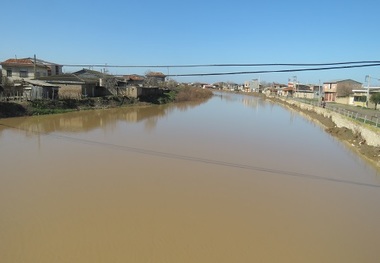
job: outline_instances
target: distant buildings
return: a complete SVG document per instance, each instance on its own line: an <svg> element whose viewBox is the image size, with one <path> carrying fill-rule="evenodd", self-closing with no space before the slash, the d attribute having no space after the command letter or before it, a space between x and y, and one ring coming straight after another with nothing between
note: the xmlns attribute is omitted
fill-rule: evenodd
<svg viewBox="0 0 380 263"><path fill-rule="evenodd" d="M35 58L30 58L12 59L8 59L0 63L1 67L0 99L6 97L18 97L22 96L28 100L39 99L73 98L94 97L99 97L113 95L117 96L140 97L161 94L162 90L158 86L165 82L166 76L160 72L150 72L143 76L135 75L115 76L94 70L84 69L71 73L62 73L62 65Z"/></svg>
<svg viewBox="0 0 380 263"><path fill-rule="evenodd" d="M143 76L135 74L116 76L93 70L84 69L71 73L62 74L63 65L35 58L29 57L25 58L11 58L1 62L0 81L0 97L13 96L24 96L28 99L47 98L53 99L58 98L69 98L98 97L111 95L120 96L138 97L159 94L167 83L165 74L158 72L148 72ZM368 105L369 95L375 92L379 92L379 88L368 91L362 87L362 83L349 79L323 82L323 86L311 84L304 84L296 82L290 82L286 84L261 82L257 78L240 84L229 82L218 82L213 84L201 83L194 83L193 87L219 89L243 92L259 92L267 95L311 99L319 99L323 97L326 102L332 102L362 106Z"/></svg>

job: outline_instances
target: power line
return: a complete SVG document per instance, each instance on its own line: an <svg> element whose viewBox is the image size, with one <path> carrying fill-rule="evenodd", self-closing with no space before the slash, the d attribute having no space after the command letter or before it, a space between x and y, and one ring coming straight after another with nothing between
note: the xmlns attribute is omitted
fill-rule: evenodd
<svg viewBox="0 0 380 263"><path fill-rule="evenodd" d="M293 69L271 70L249 71L228 72L224 72L204 73L180 74L176 74L168 75L168 77L181 77L202 76L211 76L232 75L254 74L276 73L294 72L311 71L331 70L336 69L343 69L356 68L369 67L380 66L380 63L377 63L373 64L356 65L342 66L329 67L309 68Z"/></svg>
<svg viewBox="0 0 380 263"><path fill-rule="evenodd" d="M371 67L380 66L380 61L353 61L349 62L343 62L321 63L311 63L299 64L283 63L261 64L225 64L183 65L160 65L142 66L124 65L126 66L118 65L98 65L82 64L83 65L66 64L61 66L76 67L101 67L126 68L167 68L169 71L169 68L211 67L257 67L261 66L265 67L270 66L308 66L308 68L283 69L277 70L266 70L248 71L226 72L197 73L175 74L168 74L167 77L183 77L206 76L211 76L234 75L255 74L278 73L289 73L293 72L314 71L328 70L345 69L356 68ZM330 66L328 67L314 67L316 66Z"/></svg>
<svg viewBox="0 0 380 263"><path fill-rule="evenodd" d="M206 67L256 67L279 66L330 66L339 65L362 64L380 64L380 61L349 61L347 62L339 62L317 63L240 63L218 64L200 64L166 65L118 65L98 64L62 64L62 66L71 67L99 67L122 68L183 68Z"/></svg>

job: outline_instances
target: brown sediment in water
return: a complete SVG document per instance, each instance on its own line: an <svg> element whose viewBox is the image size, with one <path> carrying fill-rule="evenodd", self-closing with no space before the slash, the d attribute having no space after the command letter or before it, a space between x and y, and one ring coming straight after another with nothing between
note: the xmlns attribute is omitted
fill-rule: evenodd
<svg viewBox="0 0 380 263"><path fill-rule="evenodd" d="M186 103L173 107L165 106L140 108L135 110L121 109L76 112L53 116L41 116L37 118L15 118L1 121L5 124L0 129L1 161L0 192L0 262L184 262L348 262L376 262L380 237L379 178L372 177L373 171L333 140L323 135L324 131L290 114L286 114L282 108L272 111L267 103L260 101L261 112L268 122L260 128L255 121L246 126L246 138L239 127L247 124L247 118L236 118L235 129L228 130L232 123L225 121L225 117L209 121L216 115L206 107L200 107L196 115L188 114L195 103ZM275 131L282 125L268 118L280 112L289 117L291 132L296 128L300 137L305 129L315 133L317 141L305 147L310 140L306 137L295 140L267 140L265 134L268 130ZM229 105L221 113L241 107L240 97L230 105L229 99L213 100L222 104L209 104L214 110L217 105ZM203 127L194 124L194 117L204 117ZM259 127L255 135L250 132Z"/></svg>

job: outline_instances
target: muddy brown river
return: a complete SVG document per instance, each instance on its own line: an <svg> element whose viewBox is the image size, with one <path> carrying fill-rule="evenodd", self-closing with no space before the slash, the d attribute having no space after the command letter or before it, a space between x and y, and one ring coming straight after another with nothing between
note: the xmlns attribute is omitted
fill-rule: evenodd
<svg viewBox="0 0 380 263"><path fill-rule="evenodd" d="M0 119L0 262L50 263L55 262L85 263L124 262L279 262L285 263L308 262L380 262L380 176L377 171L317 125L294 112L257 98L231 94L218 94L207 102L78 112L59 115L5 119Z"/></svg>

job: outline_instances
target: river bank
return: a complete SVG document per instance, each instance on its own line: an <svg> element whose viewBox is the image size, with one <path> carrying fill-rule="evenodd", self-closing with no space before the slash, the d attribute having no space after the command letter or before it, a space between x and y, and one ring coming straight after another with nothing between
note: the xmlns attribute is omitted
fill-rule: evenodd
<svg viewBox="0 0 380 263"><path fill-rule="evenodd" d="M142 100L133 99L125 97L114 97L89 98L78 100L71 99L51 101L27 101L14 103L12 102L0 102L0 118L27 116L49 114L62 113L74 111L134 106L143 106L153 104L163 104L172 102L195 101L209 98L212 96L212 92L208 90L187 87L176 90L172 90L166 93L162 96L146 98ZM250 93L244 93L244 95L257 96L296 111L313 121L318 123L323 126L326 131L333 136L346 144L349 148L368 161L378 169L380 169L380 148L378 131L372 131L364 125L353 123L349 120L342 120L341 116L332 117L332 113L325 109L290 100L286 100L276 97L268 97L262 94ZM343 121L347 124L337 123Z"/></svg>
<svg viewBox="0 0 380 263"><path fill-rule="evenodd" d="M212 92L208 90L193 88L185 85L175 88L177 89L166 90L162 95L148 96L137 98L132 98L124 96L115 96L95 97L79 99L40 100L11 102L0 102L0 119L3 118L27 116L53 114L84 110L101 109L132 106L143 106L155 104L165 104L175 102L195 101L208 99L212 96Z"/></svg>
<svg viewBox="0 0 380 263"><path fill-rule="evenodd" d="M281 105L289 109L294 110L313 121L316 122L324 127L325 131L344 143L346 145L352 150L364 159L380 170L380 145L378 142L379 137L378 132L368 127L363 124L356 123L339 115L333 116L334 113L328 112L328 110L318 107L316 107L298 102L283 99L275 97L269 97L263 96L265 99ZM343 125L342 122L346 122Z"/></svg>
<svg viewBox="0 0 380 263"><path fill-rule="evenodd" d="M378 128L374 128L372 129L360 123L355 123L348 119L343 117L336 113L330 112L326 109L320 107L316 107L296 101L283 99L278 97L270 96L260 93L242 93L245 95L259 97L263 99L283 106L288 109L296 111L310 120L322 126L325 130L325 131L345 144L349 149L353 151L359 156L371 164L378 170L380 170L380 138ZM221 91L223 92L232 93L229 91Z"/></svg>

